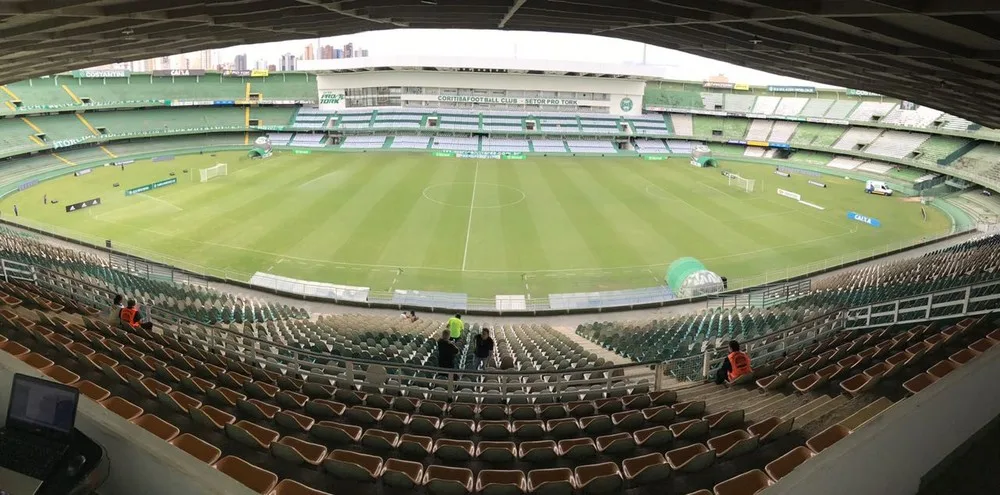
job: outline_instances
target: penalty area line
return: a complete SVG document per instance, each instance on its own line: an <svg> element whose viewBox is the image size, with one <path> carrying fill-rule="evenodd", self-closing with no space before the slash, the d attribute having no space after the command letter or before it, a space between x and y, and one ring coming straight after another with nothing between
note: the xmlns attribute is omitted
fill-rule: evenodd
<svg viewBox="0 0 1000 495"><path fill-rule="evenodd" d="M183 208L177 206L170 202L157 197L148 195L142 192L139 196L156 201L171 207L178 211L183 211Z"/></svg>

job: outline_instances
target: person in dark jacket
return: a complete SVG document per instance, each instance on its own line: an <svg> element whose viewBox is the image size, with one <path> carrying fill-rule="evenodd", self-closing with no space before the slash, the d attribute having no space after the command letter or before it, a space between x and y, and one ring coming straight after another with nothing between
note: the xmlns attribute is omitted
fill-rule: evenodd
<svg viewBox="0 0 1000 495"><path fill-rule="evenodd" d="M484 369L484 362L491 356L494 349L494 342L490 335L490 330L487 328L483 328L480 334L476 335L474 340L475 346L473 365L474 370Z"/></svg>
<svg viewBox="0 0 1000 495"><path fill-rule="evenodd" d="M455 359L459 350L457 346L451 341L449 330L444 330L437 342L438 350L438 366L442 368L455 368Z"/></svg>

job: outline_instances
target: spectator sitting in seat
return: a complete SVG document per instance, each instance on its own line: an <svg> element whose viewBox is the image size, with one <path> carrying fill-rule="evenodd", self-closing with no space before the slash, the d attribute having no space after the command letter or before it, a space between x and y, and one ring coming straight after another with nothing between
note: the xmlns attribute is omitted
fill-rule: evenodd
<svg viewBox="0 0 1000 495"><path fill-rule="evenodd" d="M420 318L415 315L415 311L412 310L408 313L404 311L401 315L401 319L406 320L410 322L415 322L419 320L419 319Z"/></svg>
<svg viewBox="0 0 1000 495"><path fill-rule="evenodd" d="M133 328L131 329L142 328L148 330L152 330L152 323L148 321L148 317L144 318L140 308L136 304L135 300L129 299L126 306L119 310L119 321L123 328Z"/></svg>
<svg viewBox="0 0 1000 495"><path fill-rule="evenodd" d="M731 382L744 375L752 372L749 356L740 350L740 344L734 340L729 342L729 346L730 352L723 362L716 374L715 381L716 384L722 384L726 382Z"/></svg>
<svg viewBox="0 0 1000 495"><path fill-rule="evenodd" d="M113 300L113 303L109 311L108 318L108 323L112 325L116 325L119 321L120 316L120 312L124 307L122 303L123 299L123 296L119 294L116 294Z"/></svg>
<svg viewBox="0 0 1000 495"><path fill-rule="evenodd" d="M140 324L140 318L139 311L134 300L129 299L125 307L119 310L119 320L122 326L128 328L138 328Z"/></svg>

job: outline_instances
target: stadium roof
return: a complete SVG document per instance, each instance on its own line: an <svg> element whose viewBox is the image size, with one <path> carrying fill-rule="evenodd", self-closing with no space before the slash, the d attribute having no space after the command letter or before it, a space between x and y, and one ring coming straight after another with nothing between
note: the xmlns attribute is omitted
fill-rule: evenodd
<svg viewBox="0 0 1000 495"><path fill-rule="evenodd" d="M0 2L0 83L78 68L231 45L357 33L370 30L401 28L465 28L571 32L617 37L662 46L783 75L871 91L920 103L1000 129L1000 0L285 0L9 0Z"/></svg>

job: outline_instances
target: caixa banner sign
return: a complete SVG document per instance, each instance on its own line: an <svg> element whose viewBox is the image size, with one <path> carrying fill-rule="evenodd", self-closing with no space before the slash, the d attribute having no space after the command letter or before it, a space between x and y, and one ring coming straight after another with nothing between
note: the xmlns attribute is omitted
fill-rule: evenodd
<svg viewBox="0 0 1000 495"><path fill-rule="evenodd" d="M848 212L846 217L850 220L853 220L861 222L869 225L875 227L880 227L880 221L874 218L866 216L853 212Z"/></svg>

